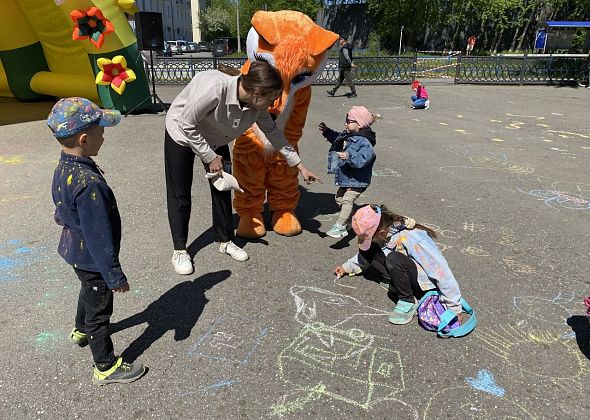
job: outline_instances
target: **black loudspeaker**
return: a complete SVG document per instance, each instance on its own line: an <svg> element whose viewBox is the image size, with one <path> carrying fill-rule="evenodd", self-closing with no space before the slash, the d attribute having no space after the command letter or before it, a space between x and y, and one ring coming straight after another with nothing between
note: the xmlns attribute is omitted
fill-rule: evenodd
<svg viewBox="0 0 590 420"><path fill-rule="evenodd" d="M164 40L162 18L162 14L153 12L138 12L134 14L135 21L137 42L139 50L164 50Z"/></svg>

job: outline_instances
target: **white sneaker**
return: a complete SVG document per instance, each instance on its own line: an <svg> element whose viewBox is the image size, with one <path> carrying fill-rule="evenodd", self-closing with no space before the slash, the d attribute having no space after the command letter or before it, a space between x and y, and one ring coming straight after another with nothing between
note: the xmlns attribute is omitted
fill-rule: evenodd
<svg viewBox="0 0 590 420"><path fill-rule="evenodd" d="M194 268L190 256L186 250L175 250L172 258L172 262L174 266L175 271L179 274L184 275L188 275L194 273Z"/></svg>
<svg viewBox="0 0 590 420"><path fill-rule="evenodd" d="M249 259L248 253L231 241L227 242L220 242L219 252L229 255L234 259L238 261L245 261Z"/></svg>

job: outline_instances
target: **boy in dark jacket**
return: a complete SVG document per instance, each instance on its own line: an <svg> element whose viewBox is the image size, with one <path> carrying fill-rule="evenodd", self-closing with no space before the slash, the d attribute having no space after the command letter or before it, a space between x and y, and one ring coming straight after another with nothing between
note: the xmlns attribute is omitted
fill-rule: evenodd
<svg viewBox="0 0 590 420"><path fill-rule="evenodd" d="M353 98L357 97L356 89L353 80L352 69L356 67L353 61L352 52L353 48L345 36L341 36L339 40L339 78L336 84L332 89L327 91L328 95L333 96L345 80L351 91L348 95L349 98Z"/></svg>
<svg viewBox="0 0 590 420"><path fill-rule="evenodd" d="M336 222L326 234L331 237L339 239L348 235L348 229L347 224L351 216L353 208L355 202L371 183L372 170L376 157L374 149L376 142L376 134L370 127L379 116L373 113L364 106L353 106L346 116L345 125L345 131L339 133L331 129L323 122L319 123L319 128L323 135L331 144L328 155L328 173L334 174L334 182L339 187L336 194L336 202L342 208Z"/></svg>
<svg viewBox="0 0 590 420"><path fill-rule="evenodd" d="M145 373L145 367L138 363L133 364L124 362L121 357L115 357L109 330L110 318L113 312L113 292L126 293L130 288L118 258L121 236L121 221L115 198L101 171L91 157L97 155L103 143L104 127L114 126L120 122L121 115L118 111L104 110L85 98L73 97L57 101L48 117L47 124L62 147L61 157L54 174L52 186L52 197L56 206L55 217L57 224L63 226L58 251L67 263L72 265L81 283L74 328L69 338L82 347L89 344L94 361L93 383L100 385L111 383L128 383L140 378Z"/></svg>

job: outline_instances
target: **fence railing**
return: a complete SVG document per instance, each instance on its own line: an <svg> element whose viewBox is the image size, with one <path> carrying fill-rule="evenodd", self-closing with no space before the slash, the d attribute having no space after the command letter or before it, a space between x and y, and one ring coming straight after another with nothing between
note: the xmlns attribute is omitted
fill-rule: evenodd
<svg viewBox="0 0 590 420"><path fill-rule="evenodd" d="M490 84L551 84L564 85L575 84L577 75L582 71L589 68L589 57L567 57L539 56L505 57L501 56L487 57L465 56L460 55L432 56L415 54L414 56L380 56L355 58L356 67L354 75L355 84L408 84L415 78L441 78L452 79L455 84L471 83ZM244 64L246 58L158 58L154 64L155 82L161 84L186 84L199 72L216 68L218 63L238 68ZM329 59L326 67L314 84L334 84L339 74L337 59ZM146 63L146 73L151 77L150 69Z"/></svg>

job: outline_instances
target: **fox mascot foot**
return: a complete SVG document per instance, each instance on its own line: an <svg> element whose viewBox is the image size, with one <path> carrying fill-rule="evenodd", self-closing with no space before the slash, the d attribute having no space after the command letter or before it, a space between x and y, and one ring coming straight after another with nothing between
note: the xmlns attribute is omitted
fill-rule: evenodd
<svg viewBox="0 0 590 420"><path fill-rule="evenodd" d="M277 210L273 213L272 222L272 226L274 231L278 234L285 236L294 236L300 234L302 230L301 226L294 212L290 210Z"/></svg>
<svg viewBox="0 0 590 420"><path fill-rule="evenodd" d="M237 236L245 238L253 239L257 239L262 237L266 235L266 230L263 218L261 213L247 213L242 215L241 214L237 231Z"/></svg>

